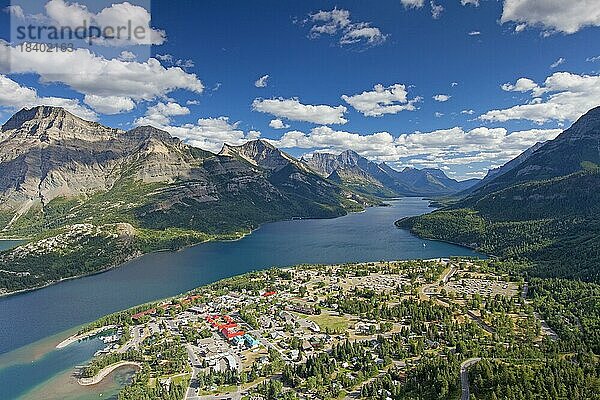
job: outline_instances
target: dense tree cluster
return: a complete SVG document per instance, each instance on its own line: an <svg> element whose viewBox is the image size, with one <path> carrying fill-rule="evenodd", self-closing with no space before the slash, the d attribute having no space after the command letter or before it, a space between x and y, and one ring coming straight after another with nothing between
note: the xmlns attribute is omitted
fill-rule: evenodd
<svg viewBox="0 0 600 400"><path fill-rule="evenodd" d="M545 399L593 400L600 399L600 370L598 363L593 354L581 354L576 356L566 356L562 358L554 358L518 363L508 363L502 360L483 360L471 367L469 371L471 392L476 399L494 400L498 399L515 400L522 400L534 398Z"/></svg>

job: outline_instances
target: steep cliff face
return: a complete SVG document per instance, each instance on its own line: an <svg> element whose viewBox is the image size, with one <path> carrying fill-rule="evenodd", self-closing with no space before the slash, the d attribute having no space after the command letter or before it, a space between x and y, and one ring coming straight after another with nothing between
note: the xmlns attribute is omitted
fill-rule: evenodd
<svg viewBox="0 0 600 400"><path fill-rule="evenodd" d="M0 197L2 208L17 209L22 212L37 204L43 205L59 197L88 196L96 192L110 190L118 179L125 175L130 175L135 179L144 182L172 182L182 177L193 176L193 168L198 162L186 145L166 133L150 127L140 127L128 132L105 127L96 123L85 121L59 108L47 107L37 107L29 110L22 110L10 119L2 128L5 138L0 149Z"/></svg>
<svg viewBox="0 0 600 400"><path fill-rule="evenodd" d="M240 146L232 146L225 144L219 154L225 156L238 157L250 163L255 166L271 171L278 171L286 167L291 163L298 164L297 160L276 148L268 142L262 139L258 139L246 143Z"/></svg>

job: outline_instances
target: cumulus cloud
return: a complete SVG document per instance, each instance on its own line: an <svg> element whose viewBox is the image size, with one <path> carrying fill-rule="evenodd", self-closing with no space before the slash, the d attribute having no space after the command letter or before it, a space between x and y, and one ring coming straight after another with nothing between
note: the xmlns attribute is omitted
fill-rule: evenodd
<svg viewBox="0 0 600 400"><path fill-rule="evenodd" d="M479 6L479 0L459 0L461 1L461 5L465 6L467 5L471 5L477 7Z"/></svg>
<svg viewBox="0 0 600 400"><path fill-rule="evenodd" d="M134 61L138 58L137 57L133 52L127 51L122 51L119 56L119 60L127 62Z"/></svg>
<svg viewBox="0 0 600 400"><path fill-rule="evenodd" d="M102 114L111 115L130 111L135 108L135 103L130 97L108 96L99 96L90 94L84 96L84 102L98 112Z"/></svg>
<svg viewBox="0 0 600 400"><path fill-rule="evenodd" d="M368 22L352 22L349 10L339 9L337 7L329 11L319 11L309 15L309 20L312 25L310 29L309 37L315 39L324 35L335 36L339 38L338 42L340 45L363 44L370 46L381 44L387 39L387 35L383 34L379 28L373 26Z"/></svg>
<svg viewBox="0 0 600 400"><path fill-rule="evenodd" d="M68 2L64 0L50 0L44 6L44 13L34 15L26 14L20 6L11 6L8 10L12 16L37 25L77 28L83 26L92 26L100 28L101 32L107 32L104 36L93 38L92 44L114 46L149 45L162 45L166 39L166 33L162 30L151 27L150 23L151 19L150 12L141 6L132 4L128 2L114 3L108 7L104 8L97 13L90 11L86 6L76 2ZM120 33L118 27L128 27L137 28L136 32ZM41 41L45 38L35 38ZM107 27L113 31L106 31Z"/></svg>
<svg viewBox="0 0 600 400"><path fill-rule="evenodd" d="M268 74L261 77L257 80L254 82L255 87L259 88L263 88L267 87L267 82L269 78L269 76Z"/></svg>
<svg viewBox="0 0 600 400"><path fill-rule="evenodd" d="M506 83L501 86L502 90L507 91L523 92L527 92L538 88L538 85L533 80L526 78L519 78L515 84Z"/></svg>
<svg viewBox="0 0 600 400"><path fill-rule="evenodd" d="M363 156L374 160L405 164L410 163L430 167L441 167L445 165L463 165L482 163L500 165L515 157L535 143L553 139L561 132L557 129L536 129L524 131L509 132L503 128L478 127L471 130L465 130L459 127L429 132L416 132L395 137L386 131L367 135L335 130L329 127L314 127L309 133L298 131L289 131L273 144L283 148L300 148L315 151L336 153L349 149L356 151Z"/></svg>
<svg viewBox="0 0 600 400"><path fill-rule="evenodd" d="M433 98L436 101L440 102L444 102L448 101L451 97L451 96L444 94L440 94L433 96Z"/></svg>
<svg viewBox="0 0 600 400"><path fill-rule="evenodd" d="M334 107L327 105L307 105L303 104L296 98L289 99L277 98L271 99L257 99L253 101L252 106L253 110L258 112L267 113L279 118L283 118L294 121L302 121L325 125L334 124L344 124L348 121L344 118L347 108L343 106Z"/></svg>
<svg viewBox="0 0 600 400"><path fill-rule="evenodd" d="M126 61L119 59L108 59L94 54L87 49L77 49L72 52L60 53L22 52L13 47L0 43L0 73L11 73L22 74L31 73L39 75L41 83L61 83L86 96L86 103L99 107L97 111L107 110L111 113L130 110L131 103L142 100L151 101L178 89L188 90L197 93L203 93L204 86L195 74L186 73L181 67L164 68L157 59L151 58L144 62ZM118 106L109 107L106 101L111 98L119 98Z"/></svg>
<svg viewBox="0 0 600 400"><path fill-rule="evenodd" d="M419 96L412 99L408 99L408 93L404 84L396 84L386 87L380 84L376 84L372 91L367 91L352 96L344 95L341 98L364 115L377 117L386 114L395 114L402 111L413 111L416 109L415 104L422 100Z"/></svg>
<svg viewBox="0 0 600 400"><path fill-rule="evenodd" d="M472 115L476 112L474 110L470 109L466 109L461 111L461 114L468 115Z"/></svg>
<svg viewBox="0 0 600 400"><path fill-rule="evenodd" d="M540 124L550 121L574 121L590 109L598 106L598 100L600 96L600 75L579 75L567 72L557 72L548 77L541 86L526 78L519 79L515 85L507 84L502 86L503 89L524 92L530 91L533 98L525 104L517 105L506 109L492 110L480 116L480 120L499 122L503 122L511 120L529 120Z"/></svg>
<svg viewBox="0 0 600 400"><path fill-rule="evenodd" d="M216 118L200 118L193 124L187 124L176 126L171 125L157 126L158 128L166 131L190 145L214 152L219 152L222 147L225 143L232 145L240 145L248 141L260 138L261 132L253 130L246 132L239 128L240 122L230 122L228 117L221 116Z"/></svg>
<svg viewBox="0 0 600 400"><path fill-rule="evenodd" d="M4 75L0 75L0 107L5 108L13 112L26 107L32 107L42 105L60 107L64 108L75 115L85 119L94 121L98 119L97 113L82 105L77 99L70 99L55 97L40 97L35 89L23 86Z"/></svg>
<svg viewBox="0 0 600 400"><path fill-rule="evenodd" d="M285 129L290 127L290 125L286 124L280 119L275 119L270 121L269 126L274 129Z"/></svg>
<svg viewBox="0 0 600 400"><path fill-rule="evenodd" d="M517 24L515 28L517 32L521 31L528 27L540 27L549 33L556 32L561 32L567 34L572 34L587 26L600 26L600 3L596 0L579 0L575 1L555 0L505 0L504 2L501 23L513 22Z"/></svg>
<svg viewBox="0 0 600 400"><path fill-rule="evenodd" d="M160 102L150 107L149 106L145 115L133 121L135 126L150 125L159 128L163 128L171 123L172 117L186 115L190 114L190 110L186 107L174 102L162 103L164 102Z"/></svg>

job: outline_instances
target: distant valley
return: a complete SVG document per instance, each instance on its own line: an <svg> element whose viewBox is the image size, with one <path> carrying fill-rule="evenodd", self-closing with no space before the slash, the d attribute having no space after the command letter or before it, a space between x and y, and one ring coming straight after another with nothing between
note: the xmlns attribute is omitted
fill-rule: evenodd
<svg viewBox="0 0 600 400"><path fill-rule="evenodd" d="M338 155L323 153L316 153L310 158L302 160L324 177L349 187L357 191L384 197L405 196L440 196L454 194L467 189L476 184L479 180L473 179L460 182L450 178L440 169L418 169L407 167L399 171L392 168L385 163L377 164L361 156L352 150L348 150Z"/></svg>

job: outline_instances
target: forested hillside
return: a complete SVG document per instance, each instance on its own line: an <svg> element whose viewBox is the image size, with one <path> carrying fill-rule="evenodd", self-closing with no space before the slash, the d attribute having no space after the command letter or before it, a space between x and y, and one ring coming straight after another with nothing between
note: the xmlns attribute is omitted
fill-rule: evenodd
<svg viewBox="0 0 600 400"><path fill-rule="evenodd" d="M597 148L600 141L600 107L589 112L556 139L547 143L535 151L524 161L506 173L495 178L469 196L449 206L427 215L400 220L396 223L398 227L408 229L419 236L459 243L499 257L535 261L529 273L535 276L573 278L600 283L600 153Z"/></svg>

